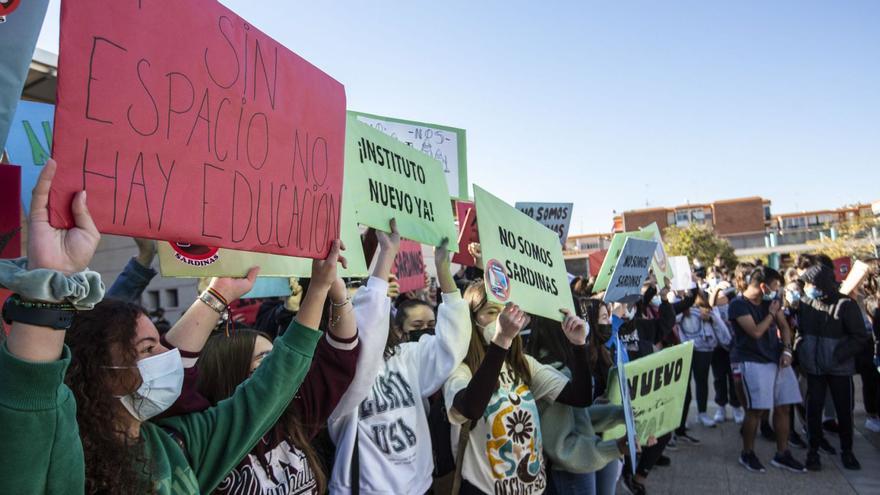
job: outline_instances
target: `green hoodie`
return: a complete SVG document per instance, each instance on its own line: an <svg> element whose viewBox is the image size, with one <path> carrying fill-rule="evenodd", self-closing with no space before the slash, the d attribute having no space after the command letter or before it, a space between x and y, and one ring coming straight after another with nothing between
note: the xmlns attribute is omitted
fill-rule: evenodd
<svg viewBox="0 0 880 495"><path fill-rule="evenodd" d="M174 495L210 493L238 464L277 421L299 387L310 367L313 353L321 334L294 321L282 337L276 339L274 348L251 378L238 387L233 396L202 412L159 420L157 424L143 423L140 430L150 462L155 466L152 474L157 494ZM85 473L82 445L76 419L76 404L72 393L63 381L70 359L70 351L65 345L61 359L48 363L33 363L21 360L10 354L4 342L0 347L0 451L4 452L4 460L0 465L0 478L4 493L27 494L47 493L58 494L83 494ZM162 427L176 431L185 446L185 451Z"/></svg>

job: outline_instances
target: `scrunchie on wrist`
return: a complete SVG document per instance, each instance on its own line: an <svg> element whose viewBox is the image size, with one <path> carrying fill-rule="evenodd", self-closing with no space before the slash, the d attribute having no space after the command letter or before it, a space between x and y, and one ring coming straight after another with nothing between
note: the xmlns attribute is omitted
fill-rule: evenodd
<svg viewBox="0 0 880 495"><path fill-rule="evenodd" d="M27 258L17 258L19 259L0 260L0 286L18 294L25 299L59 303L64 302L70 303L79 310L88 310L103 299L105 288L99 273L89 270L67 275L57 271L48 269L27 270Z"/></svg>

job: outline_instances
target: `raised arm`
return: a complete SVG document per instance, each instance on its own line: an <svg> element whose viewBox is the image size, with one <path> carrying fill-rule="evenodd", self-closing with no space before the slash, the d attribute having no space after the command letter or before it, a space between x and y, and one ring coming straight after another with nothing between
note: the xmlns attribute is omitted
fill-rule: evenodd
<svg viewBox="0 0 880 495"><path fill-rule="evenodd" d="M277 421L292 399L310 368L313 355L322 333L317 330L329 289L336 276L337 259L344 267L345 261L340 255L341 242L334 240L327 260L314 260L310 286L295 320L285 334L275 340L273 349L251 377L239 386L230 398L203 412L161 420L160 423L179 432L183 438L188 456L195 471L201 493L210 493Z"/></svg>
<svg viewBox="0 0 880 495"><path fill-rule="evenodd" d="M246 278L213 278L206 293L196 299L190 307L165 336L165 340L174 347L189 353L200 353L211 333L221 319L221 312L205 302L204 298L210 301L215 300L226 306L251 290L259 272L259 267L252 267L248 272Z"/></svg>
<svg viewBox="0 0 880 495"><path fill-rule="evenodd" d="M464 423L459 419L463 417L469 420L476 420L482 417L490 399L497 386L498 378L508 351L514 339L530 320L529 316L516 305L509 302L498 317L496 330L485 356L482 362L466 386L456 392L452 401L447 402L450 412L449 417L459 423Z"/></svg>
<svg viewBox="0 0 880 495"><path fill-rule="evenodd" d="M65 331L14 321L6 343L0 346L0 423L4 425L0 438L0 450L11 453L0 466L0 477L3 481L3 491L10 493L48 493L81 490L85 484L84 457L76 421L76 405L72 393L63 382L71 355L64 345ZM56 168L55 160L49 159L41 172L33 193L29 219L28 256L27 269L44 271L21 273L21 265L7 260L2 276L19 275L20 286L6 285L25 299L50 299L54 302L97 302L104 293L99 277L78 276L61 284L48 283L86 269L94 254L100 237L87 209L85 191L75 195L72 207L76 227L70 230L55 229L50 225L47 206L50 187ZM61 285L68 288L76 285L79 291L74 301L56 292ZM58 464L67 466L65 476L58 476Z"/></svg>
<svg viewBox="0 0 880 495"><path fill-rule="evenodd" d="M106 297L122 300L134 303L139 303L143 292L157 273L151 266L157 251L157 241L149 239L133 238L138 248L138 255L130 260L107 292Z"/></svg>
<svg viewBox="0 0 880 495"><path fill-rule="evenodd" d="M435 248L434 261L442 293L442 302L439 306L435 334L423 337L417 343L415 358L418 364L420 387L424 398L432 395L439 390L466 355L470 340L471 327L469 306L462 297L456 286L452 275L447 247L448 243L445 239L439 248Z"/></svg>
<svg viewBox="0 0 880 495"><path fill-rule="evenodd" d="M592 404L592 378L590 370L588 354L586 348L586 339L589 333L589 328L585 321L566 310L560 310L565 316L562 325L563 331L573 347L573 356L571 365L572 377L556 398L556 402L578 407L584 407Z"/></svg>
<svg viewBox="0 0 880 495"><path fill-rule="evenodd" d="M49 159L41 172L32 195L31 208L28 222L27 267L29 271L44 269L68 275L84 271L92 259L100 239L100 235L89 213L86 201L86 191L81 191L75 195L72 205L75 227L69 230L57 229L50 225L48 206L49 193L57 166L54 160ZM7 348L12 355L23 360L33 362L49 362L61 358L66 331L14 322L7 340Z"/></svg>
<svg viewBox="0 0 880 495"><path fill-rule="evenodd" d="M753 317L749 314L747 314L736 317L736 321L745 332L751 337L756 339L761 337L773 324L776 319L774 315L779 312L780 304L779 300L775 300L770 303L770 313L760 322L755 322Z"/></svg>
<svg viewBox="0 0 880 495"><path fill-rule="evenodd" d="M384 362L382 355L387 341L390 324L391 301L388 295L388 277L391 267L399 249L400 239L395 220L391 220L389 227L390 233L376 231L378 255L371 276L365 285L359 289L352 301L353 315L356 320L360 349L355 376L330 417L328 422L332 423L349 414L356 414L358 405L366 398Z"/></svg>

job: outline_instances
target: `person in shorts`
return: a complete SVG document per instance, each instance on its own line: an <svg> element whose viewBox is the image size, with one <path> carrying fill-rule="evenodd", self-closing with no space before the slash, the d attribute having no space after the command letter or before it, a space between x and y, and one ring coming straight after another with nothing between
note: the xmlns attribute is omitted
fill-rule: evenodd
<svg viewBox="0 0 880 495"><path fill-rule="evenodd" d="M731 362L736 364L734 374L738 376L746 413L742 434L743 448L739 462L751 472L765 472L765 468L754 453L754 442L763 414L772 410L777 452L771 462L772 466L794 472L806 472L804 465L793 457L788 448L789 431L791 426L789 411L791 405L801 403L802 399L795 374L791 367L793 334L784 315L779 291L782 284L782 276L776 271L766 266L757 266L746 278L746 286L741 296L733 300L729 306L729 317L734 333L734 340L731 352Z"/></svg>

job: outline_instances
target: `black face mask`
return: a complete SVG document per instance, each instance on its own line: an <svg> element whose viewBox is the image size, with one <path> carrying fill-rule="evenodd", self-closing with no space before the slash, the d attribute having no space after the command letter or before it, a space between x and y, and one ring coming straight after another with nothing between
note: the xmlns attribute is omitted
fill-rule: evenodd
<svg viewBox="0 0 880 495"><path fill-rule="evenodd" d="M434 335L434 328L429 327L422 329L409 331L407 334L408 336L409 342L417 342L424 335Z"/></svg>
<svg viewBox="0 0 880 495"><path fill-rule="evenodd" d="M597 335L601 344L605 343L611 338L612 332L612 325L608 324L598 324L596 329Z"/></svg>

